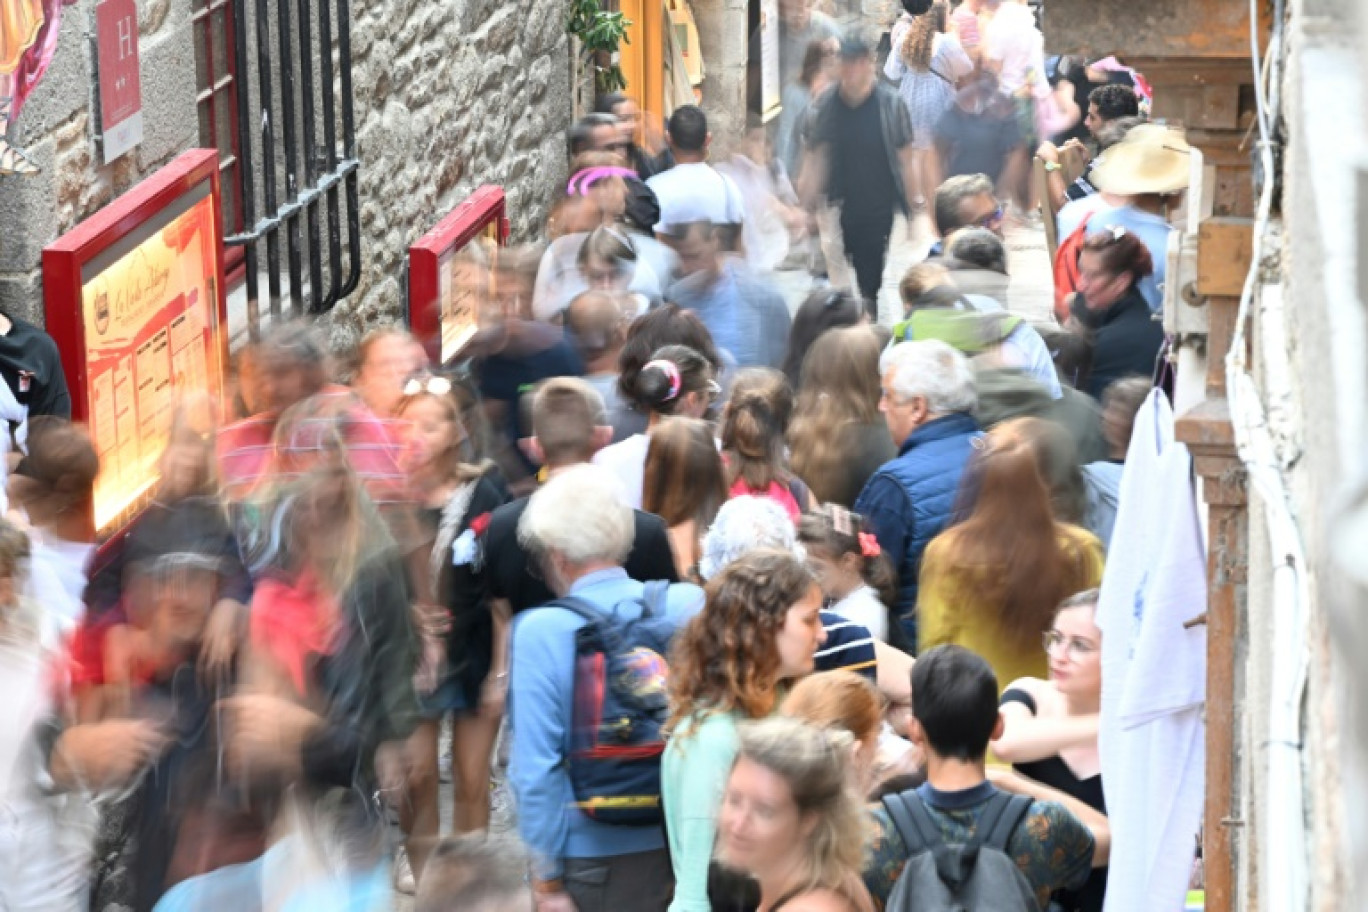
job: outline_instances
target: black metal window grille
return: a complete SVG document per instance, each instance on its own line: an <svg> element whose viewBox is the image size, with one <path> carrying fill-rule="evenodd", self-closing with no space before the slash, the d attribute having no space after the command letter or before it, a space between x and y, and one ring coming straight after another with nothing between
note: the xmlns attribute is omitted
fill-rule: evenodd
<svg viewBox="0 0 1368 912"><path fill-rule="evenodd" d="M242 232L242 195L238 171L240 166L237 122L237 78L233 60L234 32L229 0L192 0L192 23L197 75L197 107L200 141L203 147L218 149L220 157L220 174L223 191L223 231L226 236ZM240 268L244 254L241 246L227 249L227 268L231 272Z"/></svg>
<svg viewBox="0 0 1368 912"><path fill-rule="evenodd" d="M272 321L285 315L282 305L288 293L291 315L324 313L356 289L360 276L359 195L352 82L350 0L231 0L234 67L238 80L236 125L239 156L248 166L237 169L244 229L226 238L225 244L244 248L248 325L254 338L261 324L259 276L264 243L267 304Z"/></svg>

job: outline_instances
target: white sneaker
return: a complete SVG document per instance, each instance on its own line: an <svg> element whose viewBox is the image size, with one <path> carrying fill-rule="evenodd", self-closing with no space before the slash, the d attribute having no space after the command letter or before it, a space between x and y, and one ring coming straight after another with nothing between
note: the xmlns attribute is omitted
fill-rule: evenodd
<svg viewBox="0 0 1368 912"><path fill-rule="evenodd" d="M416 882L407 853L405 848L401 847L397 850L392 871L394 889L401 894L412 896L416 894Z"/></svg>

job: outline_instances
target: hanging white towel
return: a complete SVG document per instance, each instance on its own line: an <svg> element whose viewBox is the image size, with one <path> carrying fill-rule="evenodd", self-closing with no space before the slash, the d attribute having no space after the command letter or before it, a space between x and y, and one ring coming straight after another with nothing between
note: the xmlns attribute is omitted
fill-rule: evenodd
<svg viewBox="0 0 1368 912"><path fill-rule="evenodd" d="M1206 611L1206 563L1191 473L1191 456L1174 438L1174 415L1163 392L1155 391L1137 415L1120 488L1119 508L1097 610L1097 623L1102 632L1102 699L1099 747L1112 841L1105 912L1163 912L1183 910L1203 807L1205 750L1203 711L1206 671L1206 626L1184 627L1185 622Z"/></svg>

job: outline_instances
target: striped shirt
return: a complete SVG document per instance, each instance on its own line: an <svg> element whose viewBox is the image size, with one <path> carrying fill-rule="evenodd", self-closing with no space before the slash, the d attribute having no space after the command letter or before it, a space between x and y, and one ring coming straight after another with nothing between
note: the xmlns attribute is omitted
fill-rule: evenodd
<svg viewBox="0 0 1368 912"><path fill-rule="evenodd" d="M876 678L876 656L874 639L867 628L829 611L822 611L820 615L827 637L815 655L815 670L820 672L842 669L857 672L872 680Z"/></svg>

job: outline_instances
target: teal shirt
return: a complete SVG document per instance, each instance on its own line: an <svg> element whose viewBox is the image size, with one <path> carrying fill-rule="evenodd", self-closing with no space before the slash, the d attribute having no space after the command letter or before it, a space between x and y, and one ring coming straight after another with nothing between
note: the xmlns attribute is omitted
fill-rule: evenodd
<svg viewBox="0 0 1368 912"><path fill-rule="evenodd" d="M670 852L676 877L676 889L668 912L711 912L707 891L709 863L713 856L718 812L739 745L737 724L742 718L736 713L715 713L698 725L686 721L671 738L662 759L662 789Z"/></svg>

